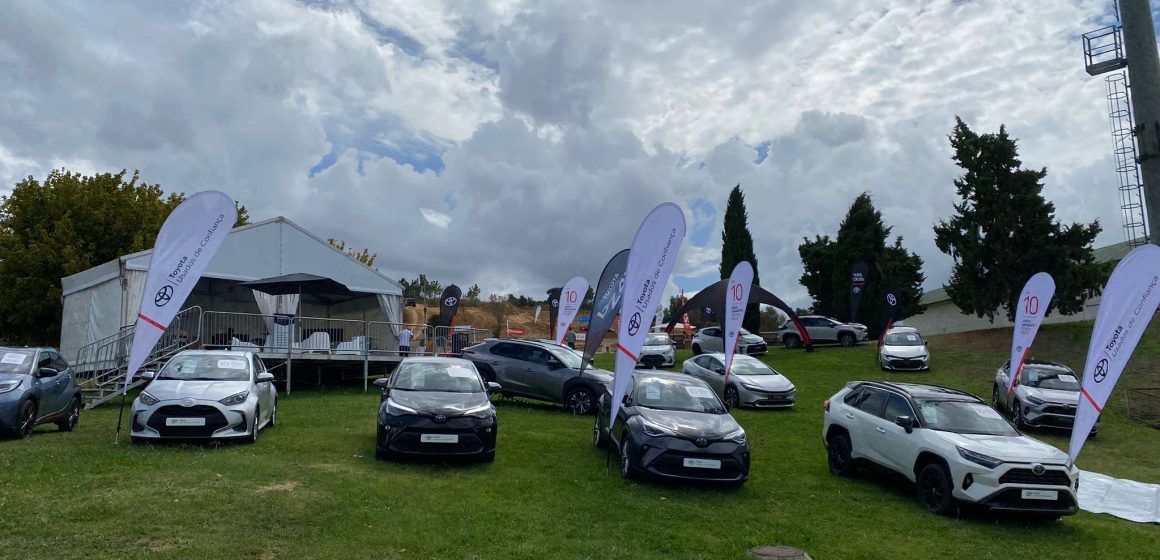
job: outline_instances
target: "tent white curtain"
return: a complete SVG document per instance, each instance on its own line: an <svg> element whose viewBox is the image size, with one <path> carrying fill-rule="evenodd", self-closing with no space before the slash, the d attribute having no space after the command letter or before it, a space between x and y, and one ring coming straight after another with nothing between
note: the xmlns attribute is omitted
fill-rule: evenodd
<svg viewBox="0 0 1160 560"><path fill-rule="evenodd" d="M380 306L386 318L388 329L391 335L391 340L383 340L375 341L375 346L390 351L398 351L398 335L401 329L401 324L403 319L402 308L402 299L400 295L377 294L376 296Z"/></svg>
<svg viewBox="0 0 1160 560"><path fill-rule="evenodd" d="M125 286L124 297L122 301L123 309L120 325L131 325L136 323L137 316L140 311L141 298L144 291L148 271L124 270Z"/></svg>
<svg viewBox="0 0 1160 560"><path fill-rule="evenodd" d="M296 314L300 294L276 295L267 294L256 290L251 290L261 313L264 317L268 333L275 333L275 325L272 315L277 314Z"/></svg>

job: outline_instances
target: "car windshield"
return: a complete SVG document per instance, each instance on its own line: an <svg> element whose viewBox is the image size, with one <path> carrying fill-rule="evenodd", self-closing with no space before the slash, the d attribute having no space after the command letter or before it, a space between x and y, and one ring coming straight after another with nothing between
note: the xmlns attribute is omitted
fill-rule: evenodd
<svg viewBox="0 0 1160 560"><path fill-rule="evenodd" d="M916 333L905 332L903 333L888 333L885 338L884 344L890 346L919 346L923 345L923 339Z"/></svg>
<svg viewBox="0 0 1160 560"><path fill-rule="evenodd" d="M564 347L554 349L553 354L562 362L565 367L573 369L579 369L581 364L581 355L574 350Z"/></svg>
<svg viewBox="0 0 1160 560"><path fill-rule="evenodd" d="M703 383L691 380L674 379L653 377L639 380L634 391L633 402L638 406L655 409L685 411L714 414L724 414L726 410L714 392Z"/></svg>
<svg viewBox="0 0 1160 560"><path fill-rule="evenodd" d="M207 354L209 355L179 355L170 360L155 378L159 380L206 381L249 381L251 373L248 360L245 356L223 355Z"/></svg>
<svg viewBox="0 0 1160 560"><path fill-rule="evenodd" d="M649 334L646 339L644 345L647 346L666 346L671 344L671 340L667 334Z"/></svg>
<svg viewBox="0 0 1160 560"><path fill-rule="evenodd" d="M932 429L964 434L976 434L1006 436L1018 436L1018 432L991 407L979 402L936 400L917 400L919 412L927 427Z"/></svg>
<svg viewBox="0 0 1160 560"><path fill-rule="evenodd" d="M1024 368L1021 375L1021 383L1028 387L1069 391L1080 391L1080 385L1075 375L1069 372Z"/></svg>
<svg viewBox="0 0 1160 560"><path fill-rule="evenodd" d="M756 375L775 375L778 373L759 360L749 356L735 356L731 368L731 374L751 376Z"/></svg>
<svg viewBox="0 0 1160 560"><path fill-rule="evenodd" d="M25 374L30 373L33 362L34 350L15 350L5 349L0 351L0 373L7 374Z"/></svg>
<svg viewBox="0 0 1160 560"><path fill-rule="evenodd" d="M413 362L402 364L395 373L392 388L401 390L418 391L473 393L485 392L482 382L477 372L469 365L454 363L426 362Z"/></svg>

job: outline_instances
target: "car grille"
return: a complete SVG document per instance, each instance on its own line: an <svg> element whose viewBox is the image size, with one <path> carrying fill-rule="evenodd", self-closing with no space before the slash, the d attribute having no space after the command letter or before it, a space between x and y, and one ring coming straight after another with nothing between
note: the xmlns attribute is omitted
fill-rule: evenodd
<svg viewBox="0 0 1160 560"><path fill-rule="evenodd" d="M1043 413L1052 414L1074 416L1076 413L1076 406L1066 405L1051 405L1044 407Z"/></svg>
<svg viewBox="0 0 1160 560"><path fill-rule="evenodd" d="M670 451L657 458L649 467L659 474L678 477L697 478L707 480L737 480L742 474L742 469L736 460L731 455L710 455L688 454ZM721 469L709 469L685 467L683 462L686 457L690 458L711 459L721 461Z"/></svg>
<svg viewBox="0 0 1160 560"><path fill-rule="evenodd" d="M408 428L391 441L391 447L399 452L410 453L451 454L476 453L485 451L483 442L474 430L453 429L415 428ZM458 434L458 441L454 443L427 443L421 442L421 434Z"/></svg>
<svg viewBox="0 0 1160 560"><path fill-rule="evenodd" d="M898 369L920 369L926 366L921 360L913 359L890 359L888 364L892 367Z"/></svg>
<svg viewBox="0 0 1160 560"><path fill-rule="evenodd" d="M1010 488L996 494L987 500L984 504L994 507L1008 509L1021 509L1047 511L1071 512L1075 510L1076 504L1070 493L1061 489L1057 500L1035 500L1022 498L1021 489L1017 488Z"/></svg>
<svg viewBox="0 0 1160 560"><path fill-rule="evenodd" d="M1069 478L1065 472L1058 470L1046 469L1043 475L1037 475L1030 469L1020 468L1016 468L1008 471L1001 477L999 483L1004 484L1041 485L1058 486L1070 486L1071 482Z"/></svg>
<svg viewBox="0 0 1160 560"><path fill-rule="evenodd" d="M150 417L147 425L158 432L163 437L186 438L207 438L212 436L214 432L227 426L228 422L222 413L217 409L211 406L203 405L188 407L173 405L159 407ZM167 426L165 420L172 417L185 418L205 418L205 426Z"/></svg>
<svg viewBox="0 0 1160 560"><path fill-rule="evenodd" d="M746 349L746 354L751 355L757 354L761 354L767 352L767 345L764 343L755 343L747 346Z"/></svg>

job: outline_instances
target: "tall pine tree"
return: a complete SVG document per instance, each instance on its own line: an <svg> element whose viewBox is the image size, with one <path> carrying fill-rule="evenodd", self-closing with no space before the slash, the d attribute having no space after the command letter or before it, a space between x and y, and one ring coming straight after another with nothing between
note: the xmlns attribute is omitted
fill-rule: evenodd
<svg viewBox="0 0 1160 560"><path fill-rule="evenodd" d="M949 139L954 152L953 159L965 172L954 184L960 200L953 206L957 214L933 227L937 247L954 259L953 274L946 288L951 301L964 312L993 320L1003 306L1009 320L1013 320L1018 298L1027 279L1041 270L1050 273L1056 282L1055 296L1046 311L1072 314L1082 311L1086 297L1099 291L1108 274L1108 267L1095 262L1091 244L1101 229L1098 220L1086 225L1077 223L1065 226L1055 220L1054 205L1043 198L1042 192L1046 169L1022 169L1016 143L1001 125L998 133L977 134L956 116L956 125Z"/></svg>
<svg viewBox="0 0 1160 560"><path fill-rule="evenodd" d="M754 270L753 285L759 285L758 262L754 252L752 236L748 228L748 217L743 195L740 185L736 185L729 195L724 218L722 237L722 254L720 268L720 277L727 280L738 262L749 261ZM760 311L757 303L747 306L743 327L754 334L760 332Z"/></svg>
<svg viewBox="0 0 1160 560"><path fill-rule="evenodd" d="M923 261L917 254L907 251L902 245L902 237L896 237L893 244L887 244L892 229L884 224L881 213L876 210L868 193L863 193L854 200L840 225L836 240L826 236L816 236L814 240L804 239L799 249L805 271L800 281L813 299L814 312L845 320L850 316L849 299L852 266L859 261L865 261L869 269L866 285L860 299L858 320L870 327L871 333L875 335L883 322L881 314L886 292L890 287L899 290L902 300L895 314L896 319L920 313L924 308L919 302L923 294L922 285L925 279L922 270Z"/></svg>

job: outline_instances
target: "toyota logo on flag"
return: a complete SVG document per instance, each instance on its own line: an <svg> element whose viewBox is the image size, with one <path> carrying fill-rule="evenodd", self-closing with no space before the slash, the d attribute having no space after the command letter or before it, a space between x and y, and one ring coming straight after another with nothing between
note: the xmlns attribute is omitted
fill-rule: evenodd
<svg viewBox="0 0 1160 560"><path fill-rule="evenodd" d="M162 307L171 301L173 294L173 288L169 285L164 285L155 295L154 302L157 307Z"/></svg>
<svg viewBox="0 0 1160 560"><path fill-rule="evenodd" d="M551 302L551 306L555 308L556 306L557 308L559 304L559 300L557 299L552 299Z"/></svg>
<svg viewBox="0 0 1160 560"><path fill-rule="evenodd" d="M1109 364L1107 358L1101 358L1094 368L1093 378L1096 383L1102 382L1106 377L1108 373L1108 366Z"/></svg>
<svg viewBox="0 0 1160 560"><path fill-rule="evenodd" d="M448 296L444 301L444 305L448 307L451 307L456 305L458 301L457 297L452 296Z"/></svg>
<svg viewBox="0 0 1160 560"><path fill-rule="evenodd" d="M641 326L641 316L639 312L636 312L629 318L628 333L630 336L636 334Z"/></svg>
<svg viewBox="0 0 1160 560"><path fill-rule="evenodd" d="M886 298L887 299L887 303L892 306L897 304L897 299L895 295L893 294L888 294Z"/></svg>

